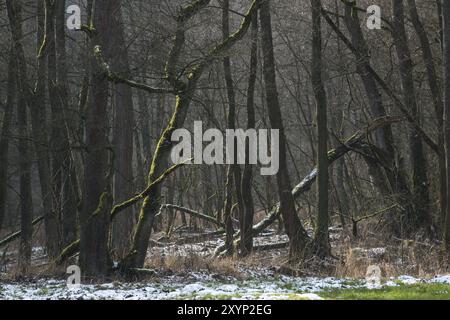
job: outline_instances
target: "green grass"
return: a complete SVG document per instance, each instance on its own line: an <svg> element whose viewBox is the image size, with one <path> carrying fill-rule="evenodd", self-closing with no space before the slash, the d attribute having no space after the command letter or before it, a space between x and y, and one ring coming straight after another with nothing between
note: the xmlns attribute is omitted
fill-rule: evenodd
<svg viewBox="0 0 450 320"><path fill-rule="evenodd" d="M401 285L394 287L386 287L379 289L368 289L364 288L354 289L345 289L329 290L319 293L320 296L326 299L341 300L450 300L450 285L446 284L422 284L406 285Z"/></svg>

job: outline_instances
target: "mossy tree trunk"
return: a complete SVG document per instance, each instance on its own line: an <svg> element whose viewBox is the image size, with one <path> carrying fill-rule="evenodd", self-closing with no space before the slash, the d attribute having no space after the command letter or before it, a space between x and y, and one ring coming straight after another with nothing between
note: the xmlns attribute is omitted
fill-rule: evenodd
<svg viewBox="0 0 450 320"><path fill-rule="evenodd" d="M179 59L185 42L186 23L202 9L209 4L211 0L196 0L186 7L182 8L176 19L177 25L172 45L166 64L165 72L167 81L172 87L176 95L176 102L173 114L160 138L154 154L148 178L149 185L166 171L171 150L174 144L171 140L171 135L175 129L181 128L187 115L189 107L196 89L198 81L203 73L212 63L218 59L245 35L251 24L251 14L258 9L263 0L254 0L241 23L239 29L212 49L192 69L185 82L179 79L176 68ZM143 201L133 239L132 247L128 256L123 260L122 268L127 269L131 267L143 267L155 216L160 210L161 185L157 184L150 191Z"/></svg>
<svg viewBox="0 0 450 320"><path fill-rule="evenodd" d="M78 181L76 177L75 162L75 157L71 149L69 132L74 130L74 124L75 114L70 109L68 98L68 91L66 43L66 0L58 0L55 4L55 28L56 78L58 102L60 106L60 113L57 117L61 118L60 131L61 147L59 156L61 160L61 196L60 200L61 204L61 243L63 248L72 243L78 238L77 231L77 213L78 191Z"/></svg>

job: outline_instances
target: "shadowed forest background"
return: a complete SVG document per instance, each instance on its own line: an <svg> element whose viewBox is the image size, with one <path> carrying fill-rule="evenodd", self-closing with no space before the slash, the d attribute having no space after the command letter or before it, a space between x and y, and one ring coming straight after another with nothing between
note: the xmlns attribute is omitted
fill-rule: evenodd
<svg viewBox="0 0 450 320"><path fill-rule="evenodd" d="M7 0L0 3L0 269L9 277L64 273L66 265L79 265L85 282L114 277L144 276L156 269L205 269L226 273L235 266L270 268L287 275L365 276L367 265L378 264L385 275L415 274L419 276L446 273L450 248L449 157L450 147L450 0L309 0L182 0L94 0L80 1L50 0ZM183 128L192 129L194 121L202 121L204 129L280 129L280 169L275 176L261 176L258 165L173 165L170 160L173 130ZM366 8L376 3L381 9L382 29L368 29ZM67 29L68 5L79 5L83 24L79 30ZM185 244L197 244L194 250L185 252Z"/></svg>

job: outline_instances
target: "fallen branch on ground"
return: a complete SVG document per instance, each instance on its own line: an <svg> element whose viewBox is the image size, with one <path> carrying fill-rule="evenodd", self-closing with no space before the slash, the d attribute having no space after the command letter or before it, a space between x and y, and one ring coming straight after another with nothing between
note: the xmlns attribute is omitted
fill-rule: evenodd
<svg viewBox="0 0 450 320"><path fill-rule="evenodd" d="M186 213L194 217L204 220L217 226L221 228L225 228L224 224L218 221L213 217L204 214L197 211L192 210L188 208L183 207L171 204L165 204L161 206L163 207L162 208L172 209Z"/></svg>
<svg viewBox="0 0 450 320"><path fill-rule="evenodd" d="M0 248L6 245L19 238L21 234L21 230L18 230L0 241ZM44 217L45 216L40 216L32 221L32 226L34 226L43 221Z"/></svg>
<svg viewBox="0 0 450 320"><path fill-rule="evenodd" d="M63 249L61 253L55 261L56 266L57 265L61 265L62 264L69 258L77 253L78 253L80 245L80 240L76 240L65 248Z"/></svg>
<svg viewBox="0 0 450 320"><path fill-rule="evenodd" d="M186 164L188 162L192 160L190 158L184 162L180 164L175 165L166 170L161 176L149 184L145 190L139 194L130 199L125 201L120 204L114 206L111 212L110 216L111 222L115 218L117 214L126 209L130 207L146 197L150 194L151 190L159 184L163 182L168 176L179 168Z"/></svg>
<svg viewBox="0 0 450 320"><path fill-rule="evenodd" d="M253 247L253 251L260 251L273 250L286 248L289 246L289 242L282 242L280 243L266 244Z"/></svg>

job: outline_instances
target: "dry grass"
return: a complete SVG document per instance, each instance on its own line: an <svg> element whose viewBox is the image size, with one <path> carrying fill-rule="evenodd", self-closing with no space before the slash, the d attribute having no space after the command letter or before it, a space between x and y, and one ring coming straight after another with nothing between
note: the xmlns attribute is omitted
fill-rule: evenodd
<svg viewBox="0 0 450 320"><path fill-rule="evenodd" d="M346 231L333 232L331 240L333 258L325 261L318 259L312 259L301 265L288 264L287 249L256 252L245 258L233 257L217 258L206 256L204 252L200 252L184 248L169 253L165 250L156 253L152 252L146 260L145 267L165 272L182 274L188 272L205 272L214 275L229 276L241 279L247 277L250 273L245 270L266 269L278 273L301 276L325 276L361 278L366 276L366 272L369 266L374 265L379 266L384 277L396 277L400 275L410 275L418 277L429 277L439 274L449 274L449 268L442 263L440 244L420 239L411 239L405 240L389 238L381 232L376 233L374 224L361 223L358 230L358 238L356 239ZM25 278L53 276L58 276L64 274L64 270L53 267L49 265L33 266ZM11 280L18 280L24 278L16 268L11 268L6 276Z"/></svg>
<svg viewBox="0 0 450 320"><path fill-rule="evenodd" d="M449 269L443 262L441 247L439 243L420 239L404 239L390 238L382 232L375 233L370 230L376 230L373 224L366 223L360 226L359 235L358 239L354 239L348 240L352 237L347 237L345 241L339 241L334 244L334 251L340 258L333 275L339 277L365 277L368 266L373 265L380 267L383 276L388 277L394 277L402 275L410 275L418 277L429 277L438 274L443 274L448 273Z"/></svg>
<svg viewBox="0 0 450 320"><path fill-rule="evenodd" d="M242 277L242 273L238 269L238 262L235 258L231 257L219 259L213 258L206 258L193 253L192 253L187 256L171 255L167 256L161 255L153 256L146 261L146 268L162 270L178 273L189 271L194 272L206 271L209 273L233 276L238 278Z"/></svg>

